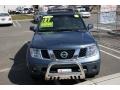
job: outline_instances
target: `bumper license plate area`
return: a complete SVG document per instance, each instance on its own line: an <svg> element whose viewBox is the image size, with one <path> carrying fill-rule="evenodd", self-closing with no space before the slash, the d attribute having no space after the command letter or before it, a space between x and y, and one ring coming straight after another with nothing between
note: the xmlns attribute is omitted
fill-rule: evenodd
<svg viewBox="0 0 120 90"><path fill-rule="evenodd" d="M72 69L59 69L58 68L57 73L65 73L72 72Z"/></svg>

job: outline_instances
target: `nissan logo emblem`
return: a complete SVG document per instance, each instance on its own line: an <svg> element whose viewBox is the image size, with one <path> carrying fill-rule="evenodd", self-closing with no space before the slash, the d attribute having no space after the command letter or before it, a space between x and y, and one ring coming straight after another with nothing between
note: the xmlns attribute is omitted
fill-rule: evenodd
<svg viewBox="0 0 120 90"><path fill-rule="evenodd" d="M63 58L67 58L68 54L68 52L64 51L60 53L60 56Z"/></svg>

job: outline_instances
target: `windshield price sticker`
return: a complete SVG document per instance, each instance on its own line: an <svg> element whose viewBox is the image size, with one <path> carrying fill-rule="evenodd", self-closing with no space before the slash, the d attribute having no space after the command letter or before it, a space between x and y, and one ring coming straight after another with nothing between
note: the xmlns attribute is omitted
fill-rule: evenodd
<svg viewBox="0 0 120 90"><path fill-rule="evenodd" d="M54 17L52 16L44 16L41 23L40 22L40 27L44 28L45 27L53 27L53 21L50 20Z"/></svg>

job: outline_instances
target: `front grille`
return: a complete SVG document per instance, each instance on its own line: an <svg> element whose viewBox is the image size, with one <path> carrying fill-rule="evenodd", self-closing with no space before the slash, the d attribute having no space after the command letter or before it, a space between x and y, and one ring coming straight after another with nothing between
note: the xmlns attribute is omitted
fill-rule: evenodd
<svg viewBox="0 0 120 90"><path fill-rule="evenodd" d="M54 52L51 54L55 56L54 60L55 59L61 59L59 60L64 59L70 59L74 58L75 50L76 49L71 49L67 50L51 50ZM41 52L43 59L50 59L49 50L41 50ZM80 48L80 51L78 55L79 59L81 57L85 57L87 52L87 48ZM67 52L67 56L66 54Z"/></svg>
<svg viewBox="0 0 120 90"><path fill-rule="evenodd" d="M54 54L57 60L58 59L71 59L73 57L75 50L53 50ZM67 53L66 57L64 53L65 52ZM64 55L62 55L63 52Z"/></svg>
<svg viewBox="0 0 120 90"><path fill-rule="evenodd" d="M87 48L81 48L79 53L79 57L85 57L86 56Z"/></svg>

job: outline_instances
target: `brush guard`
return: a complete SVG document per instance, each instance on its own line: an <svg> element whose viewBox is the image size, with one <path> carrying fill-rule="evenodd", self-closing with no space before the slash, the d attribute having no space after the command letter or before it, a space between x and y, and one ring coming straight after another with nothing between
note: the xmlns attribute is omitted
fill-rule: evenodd
<svg viewBox="0 0 120 90"><path fill-rule="evenodd" d="M64 62L60 63L62 62L53 62L49 64L45 75L45 80L56 80L69 79L85 79L85 73L83 68L81 64L76 62L69 63L67 62L68 63ZM71 72L57 73L50 73L50 70L53 65L65 65L66 64L74 64L78 66L79 67L79 71L77 72Z"/></svg>

